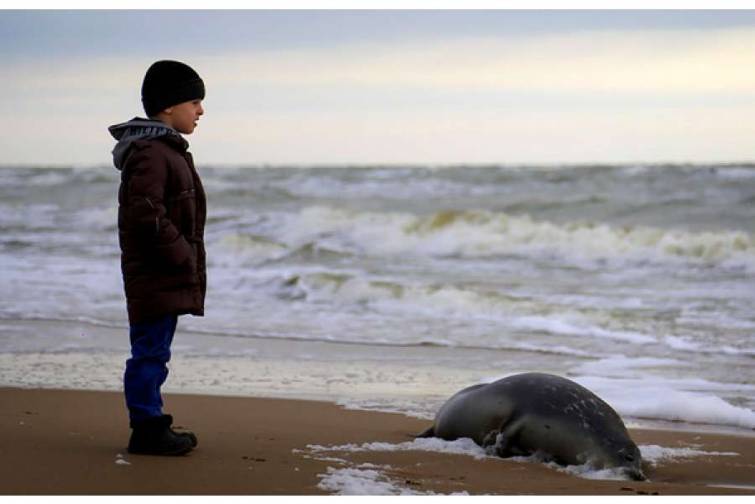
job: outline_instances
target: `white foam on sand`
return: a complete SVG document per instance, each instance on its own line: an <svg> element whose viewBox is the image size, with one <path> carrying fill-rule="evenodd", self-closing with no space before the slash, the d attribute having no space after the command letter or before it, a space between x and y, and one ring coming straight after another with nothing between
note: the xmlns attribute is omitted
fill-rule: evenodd
<svg viewBox="0 0 755 504"><path fill-rule="evenodd" d="M374 495L378 496L393 495L427 495L425 493L401 486L395 481L391 479L379 470L366 468L362 469L353 467L339 468L327 467L327 474L319 474L320 481L316 487L338 495Z"/></svg>
<svg viewBox="0 0 755 504"><path fill-rule="evenodd" d="M672 462L678 460L699 457L722 456L737 456L740 454L733 452L721 452L700 450L692 447L681 447L675 448L656 445L640 445L639 448L644 462L654 465L663 462ZM586 479L597 480L629 480L630 478L619 468L596 469L588 464L580 465L561 466L553 462L547 462L546 465L552 469ZM541 458L536 455L528 457L514 457L509 460L533 463L542 463Z"/></svg>
<svg viewBox="0 0 755 504"><path fill-rule="evenodd" d="M642 460L652 465L656 465L661 462L671 462L681 459L686 459L698 457L736 457L740 453L708 451L688 447L672 448L655 445L640 445L639 449L642 454ZM604 480L623 481L631 479L619 468L596 469L588 464L580 465L561 466L552 461L544 464L552 469L581 478L593 480ZM543 463L542 459L536 455L528 457L514 457L510 459L518 462Z"/></svg>
<svg viewBox="0 0 755 504"><path fill-rule="evenodd" d="M676 448L668 447L664 447L657 445L640 445L639 448L641 452L643 460L651 464L655 465L661 462L666 462L680 459L684 459L697 457L720 456L738 456L740 453L732 452L705 451L690 447L682 447Z"/></svg>
<svg viewBox="0 0 755 504"><path fill-rule="evenodd" d="M328 467L326 474L318 474L320 481L317 486L321 489L340 495L439 495L435 492L409 488L388 476L385 472L392 468L388 465L378 465L370 463L364 463L357 465L352 465L345 459L323 456L323 453L344 447L350 448L342 451L361 451L361 447L354 445L343 445L339 447L325 447L317 445L309 445L311 455L303 455L322 461L334 462L345 467ZM451 494L454 495L468 495L467 492ZM389 445L389 443L374 443L378 445ZM301 450L294 450L294 452L301 452Z"/></svg>
<svg viewBox="0 0 755 504"><path fill-rule="evenodd" d="M320 481L317 486L321 489L339 495L440 495L435 492L410 488L389 477L384 471L390 470L391 466L366 463L351 466L346 460L326 455L333 452L399 451L403 450L422 449L447 453L462 453L485 457L483 450L470 439L447 442L435 439L421 439L410 442L395 444L383 442L338 445L334 446L308 445L307 450L309 454L304 456L324 461L332 461L345 466L340 468L328 467L326 474L319 474ZM468 495L467 491L450 495ZM423 448L411 448L418 445Z"/></svg>
<svg viewBox="0 0 755 504"><path fill-rule="evenodd" d="M336 452L362 452L377 451L381 452L412 451L421 451L472 456L474 459L497 458L468 438L463 438L452 441L447 441L437 438L419 438L412 441L398 443L378 442L329 446L315 445L308 445L307 449L319 459L325 454ZM549 468L581 478L596 480L629 480L628 476L619 468L596 469L588 464L561 466L553 462L544 462L542 457L535 455L524 457L513 457L506 460L527 463L544 463ZM722 452L701 450L694 447L663 447L656 445L639 445L644 461L654 465L663 462L699 457L722 456L739 456L734 452ZM383 489L387 485L385 477L371 472L362 472L346 471L340 473L333 469L334 478L327 485L334 485L343 479L350 478L357 480L354 488L359 489L359 478L376 478L376 490ZM397 495L396 487L390 487L391 495Z"/></svg>
<svg viewBox="0 0 755 504"><path fill-rule="evenodd" d="M465 455L470 456L477 460L487 458L499 459L494 455L487 451L469 438L463 438L451 441L446 441L439 438L419 438L412 441L399 443L375 442L371 443L338 445L334 446L308 445L308 449L315 454L321 454L333 452L358 452L379 451L383 452L408 451L422 451L439 453ZM588 465L574 466L560 466L552 462L545 463L545 465L555 470L568 473L581 478L607 480L626 480L629 478L619 469L596 469ZM544 463L542 458L536 455L525 457L514 457L506 459L514 462L537 463Z"/></svg>
<svg viewBox="0 0 755 504"><path fill-rule="evenodd" d="M481 459L489 457L485 450L469 438L463 438L452 441L446 441L439 438L418 438L411 441L399 443L377 442L358 444L349 444L332 446L310 445L306 447L314 453L335 452L356 452L379 451L383 452L408 451L421 451L452 454L459 454L471 456L476 459Z"/></svg>
<svg viewBox="0 0 755 504"><path fill-rule="evenodd" d="M410 488L389 477L385 472L392 467L387 465L377 465L370 463L365 463L350 467L346 461L338 461L345 466L340 468L328 467L325 474L318 474L320 481L317 486L321 489L337 495L372 495L376 496L395 495L445 495L430 491L422 491L418 489ZM452 495L470 495L466 492L449 494ZM317 460L326 460L329 458L317 456Z"/></svg>
<svg viewBox="0 0 755 504"><path fill-rule="evenodd" d="M579 478L594 480L612 480L616 481L625 480L630 480L631 478L627 476L621 468L611 468L597 469L589 464L563 466L551 461L544 460L541 455L537 454L529 456L512 457L507 460L523 463L539 463L544 465L553 470L572 475Z"/></svg>
<svg viewBox="0 0 755 504"><path fill-rule="evenodd" d="M123 455L119 453L116 455L115 464L118 465L131 465L123 456Z"/></svg>

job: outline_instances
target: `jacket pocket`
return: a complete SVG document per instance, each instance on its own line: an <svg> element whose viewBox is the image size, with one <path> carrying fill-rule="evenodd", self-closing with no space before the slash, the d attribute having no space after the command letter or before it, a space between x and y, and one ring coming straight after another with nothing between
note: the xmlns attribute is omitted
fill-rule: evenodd
<svg viewBox="0 0 755 504"><path fill-rule="evenodd" d="M124 220L124 225L127 220L130 225L122 227L135 229L149 236L157 236L160 231L160 218L158 210L155 204L147 197L141 197L134 200L128 208L126 212L128 216Z"/></svg>

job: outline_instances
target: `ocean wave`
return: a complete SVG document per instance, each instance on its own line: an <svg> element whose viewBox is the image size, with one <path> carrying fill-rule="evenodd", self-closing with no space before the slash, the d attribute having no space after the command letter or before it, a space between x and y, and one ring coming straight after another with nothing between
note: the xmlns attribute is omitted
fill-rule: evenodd
<svg viewBox="0 0 755 504"><path fill-rule="evenodd" d="M34 188L45 189L51 187L59 188L66 185L75 186L98 184L110 184L117 183L120 174L111 165L94 167L44 167L24 168L18 167L0 168L0 183L5 188Z"/></svg>
<svg viewBox="0 0 755 504"><path fill-rule="evenodd" d="M721 178L736 181L751 180L755 179L755 166L737 166L733 167L713 168L714 172Z"/></svg>
<svg viewBox="0 0 755 504"><path fill-rule="evenodd" d="M314 342L373 347L410 348L422 348L427 347L448 348L460 350L501 351L528 352L533 354L554 355L587 358L597 358L596 354L563 345L556 345L546 344L540 345L522 342L510 341L491 342L487 344L482 343L478 345L463 341L451 341L447 339L420 337L385 339L371 337L367 340L345 335L338 338L311 335L301 336L296 334L264 331L257 333L250 333L244 330L222 329L206 329L190 326L188 330L197 334L255 339L269 339L291 341Z"/></svg>
<svg viewBox="0 0 755 504"><path fill-rule="evenodd" d="M540 351L542 346L535 347L515 342L516 336L525 333L539 333L577 342L586 339L615 341L635 345L657 343L655 336L614 326L616 322L599 311L584 309L578 312L563 305L550 305L527 298L510 296L500 292L446 284L432 285L410 284L388 279L372 279L346 272L321 271L295 275L281 280L278 295L282 298L292 300L304 300L311 304L324 303L341 306L369 305L370 309L387 316L410 320L422 317L433 319L457 319L466 323L473 320L496 323L499 333L492 337L476 336L477 343L492 348L501 348ZM573 355L590 355L577 349L562 345L558 352ZM549 348L559 347L558 343L549 340ZM453 342L444 343L454 347Z"/></svg>
<svg viewBox="0 0 755 504"><path fill-rule="evenodd" d="M405 213L368 212L328 207L315 206L306 208L289 217L282 232L281 241L291 244L313 241L334 244L336 249L342 248L367 255L400 255L407 254L471 258L480 258L511 255L524 256L552 257L577 263L588 261L636 261L642 263L681 263L739 268L755 268L755 241L749 233L741 231L696 232L640 226L613 226L602 223L583 221L563 224L533 219L526 215L511 215L501 212L448 210L422 216Z"/></svg>
<svg viewBox="0 0 755 504"><path fill-rule="evenodd" d="M301 262L320 261L326 259L336 259L350 256L348 251L338 250L323 245L314 241L305 242L291 246L261 234L247 233L229 233L220 238L218 251L222 254L220 258L210 258L213 264L229 266L233 264L252 265L272 264L286 261Z"/></svg>
<svg viewBox="0 0 755 504"><path fill-rule="evenodd" d="M539 344L514 341L505 341L476 345L467 341L451 341L447 339L422 337L397 338L392 340L371 338L364 340L346 334L338 339L310 334L304 335L287 332L278 332L263 330L251 332L247 329L215 327L209 328L195 325L190 321L186 321L183 331L194 334L217 337L246 338L252 340L279 340L293 342L324 343L371 347L410 348L421 348L425 347L448 348L460 350L503 351L528 352L535 354L590 358L597 358L595 354L563 345ZM82 316L55 316L39 313L25 313L4 310L0 312L0 322L4 322L77 323L93 326L120 330L128 327L126 320L108 320L101 318ZM63 353L81 350L83 346L64 343L51 345L44 351L56 353ZM203 350L199 352L211 356L224 355L222 352ZM7 346L3 351L12 353L17 350ZM238 351L234 349L232 355L238 356Z"/></svg>

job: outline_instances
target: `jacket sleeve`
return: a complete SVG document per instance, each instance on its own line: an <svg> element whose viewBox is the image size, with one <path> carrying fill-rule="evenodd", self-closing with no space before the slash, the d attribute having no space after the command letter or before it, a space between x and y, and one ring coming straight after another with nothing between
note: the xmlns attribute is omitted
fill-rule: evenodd
<svg viewBox="0 0 755 504"><path fill-rule="evenodd" d="M134 151L127 162L128 178L128 212L132 232L136 233L143 239L154 244L157 253L164 261L177 266L182 265L191 259L193 255L191 246L175 225L166 216L167 212L164 202L165 189L168 176L168 160L148 146Z"/></svg>

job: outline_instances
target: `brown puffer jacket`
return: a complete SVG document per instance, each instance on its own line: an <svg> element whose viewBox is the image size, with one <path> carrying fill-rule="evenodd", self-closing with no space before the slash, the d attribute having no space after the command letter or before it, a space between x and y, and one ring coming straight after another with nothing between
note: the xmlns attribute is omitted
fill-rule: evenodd
<svg viewBox="0 0 755 504"><path fill-rule="evenodd" d="M206 265L203 239L206 216L206 197L186 141L176 132L157 121L135 119L124 124L112 126L110 130L114 137L120 140L113 153L116 167L121 170L118 223L122 270L130 324L144 322L161 316L187 314L203 316L206 287Z"/></svg>

